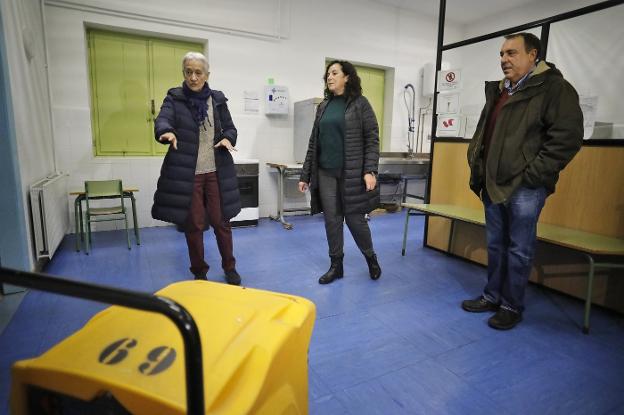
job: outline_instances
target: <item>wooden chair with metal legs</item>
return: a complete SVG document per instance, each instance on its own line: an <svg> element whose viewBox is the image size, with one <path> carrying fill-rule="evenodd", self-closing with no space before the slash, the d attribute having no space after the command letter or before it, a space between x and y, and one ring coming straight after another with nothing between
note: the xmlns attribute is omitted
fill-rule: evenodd
<svg viewBox="0 0 624 415"><path fill-rule="evenodd" d="M86 203L85 222L87 234L85 240L86 254L89 254L91 241L91 222L124 220L125 225L128 249L131 249L128 225L128 215L125 206L123 194L122 180L106 180L104 181L85 181L85 197ZM112 199L116 200L118 197L120 205L101 207L94 207L91 205L95 200L102 199Z"/></svg>

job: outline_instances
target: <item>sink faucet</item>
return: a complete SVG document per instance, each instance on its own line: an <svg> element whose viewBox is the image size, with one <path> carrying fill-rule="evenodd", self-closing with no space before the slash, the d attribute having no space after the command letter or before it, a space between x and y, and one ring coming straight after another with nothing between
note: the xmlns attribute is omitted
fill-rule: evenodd
<svg viewBox="0 0 624 415"><path fill-rule="evenodd" d="M408 128L407 141L408 157L413 158L414 148L412 148L414 139L415 127L414 129L415 115L415 90L413 84L407 84L404 88L403 93L404 101L406 106L408 118ZM408 102L408 95L411 95L411 102Z"/></svg>

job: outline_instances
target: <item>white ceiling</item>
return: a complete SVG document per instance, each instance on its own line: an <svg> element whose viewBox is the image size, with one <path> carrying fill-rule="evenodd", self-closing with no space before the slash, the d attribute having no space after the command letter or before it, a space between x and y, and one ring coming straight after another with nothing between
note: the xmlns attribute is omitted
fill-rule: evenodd
<svg viewBox="0 0 624 415"><path fill-rule="evenodd" d="M542 3L548 1L556 3L562 0L458 0L447 0L446 5L446 20L463 25L468 25L486 17L495 15L504 11L538 2ZM377 2L409 10L437 18L439 10L439 0L372 0ZM587 3L595 3L595 1Z"/></svg>

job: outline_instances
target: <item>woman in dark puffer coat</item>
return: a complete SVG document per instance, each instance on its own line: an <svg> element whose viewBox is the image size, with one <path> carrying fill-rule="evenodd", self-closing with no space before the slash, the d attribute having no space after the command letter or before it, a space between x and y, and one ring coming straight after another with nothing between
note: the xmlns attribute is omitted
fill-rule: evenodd
<svg viewBox="0 0 624 415"><path fill-rule="evenodd" d="M326 85L324 101L319 104L299 185L300 192L310 189L312 214L323 211L331 265L328 271L318 279L320 284L328 284L343 276L343 221L347 225L358 247L365 257L368 265L370 278L377 280L382 273L373 248L371 233L365 216L379 205L379 190L376 184L379 156L379 137L378 124L370 103L362 95L361 82L353 65L345 61L333 61L327 66L324 78Z"/></svg>
<svg viewBox="0 0 624 415"><path fill-rule="evenodd" d="M226 104L227 100L222 92L210 89L207 82L209 73L207 59L200 53L188 52L182 61L184 80L183 85L169 90L155 123L155 137L159 142L170 145L163 162L152 209L153 218L176 224L184 229L191 263L190 269L197 279L205 279L209 268L204 259L203 233L208 224L213 228L222 260L222 265L227 283L240 285L241 279L235 268L231 227L229 220L240 212L241 208L235 168L230 151L235 151L237 132Z"/></svg>

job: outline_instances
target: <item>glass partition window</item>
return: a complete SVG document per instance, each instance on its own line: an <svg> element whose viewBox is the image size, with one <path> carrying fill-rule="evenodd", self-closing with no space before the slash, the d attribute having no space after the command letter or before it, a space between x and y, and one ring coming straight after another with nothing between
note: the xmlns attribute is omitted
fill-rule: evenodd
<svg viewBox="0 0 624 415"><path fill-rule="evenodd" d="M610 8L550 24L546 57L546 61L555 65L578 92L585 122L585 140L599 139L624 140L624 102L621 91L624 80L624 43L620 40L624 38L624 5L618 5ZM499 80L504 78L500 67L499 50L504 40L503 36L496 38L448 50L443 52L442 60L449 63L451 68L461 71L461 83L456 92L459 96L459 116L464 124L460 137L470 138L485 101L484 92L484 81ZM527 31L541 38L541 26Z"/></svg>
<svg viewBox="0 0 624 415"><path fill-rule="evenodd" d="M547 60L554 62L579 93L585 120L585 139L624 139L624 101L622 97L622 87L624 83L624 41L624 24L624 4L552 24L550 30Z"/></svg>
<svg viewBox="0 0 624 415"><path fill-rule="evenodd" d="M460 132L460 136L468 139L472 138L480 114L485 102L485 82L501 80L504 76L501 69L499 51L505 39L501 36L500 38L491 39L449 50L443 52L442 60L449 64L450 69L458 70L461 74L461 81L457 91L445 92L459 95L459 116L463 125ZM542 30L538 29L526 30L539 37Z"/></svg>

